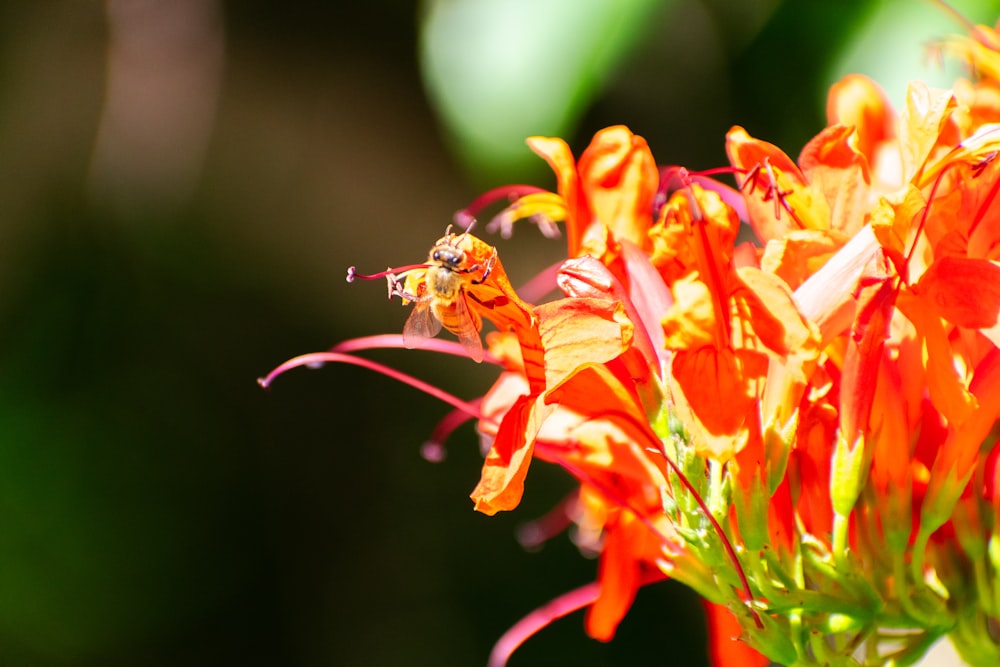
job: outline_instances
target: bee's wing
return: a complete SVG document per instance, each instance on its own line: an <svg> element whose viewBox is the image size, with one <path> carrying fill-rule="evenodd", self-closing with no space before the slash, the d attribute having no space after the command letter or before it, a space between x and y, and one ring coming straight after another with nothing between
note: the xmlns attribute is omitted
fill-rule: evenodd
<svg viewBox="0 0 1000 667"><path fill-rule="evenodd" d="M449 323L449 328L457 337L470 358L478 363L483 360L484 354L478 326L466 303L466 298L464 292L459 294L453 303L455 320Z"/></svg>
<svg viewBox="0 0 1000 667"><path fill-rule="evenodd" d="M434 316L431 306L432 301L428 299L415 302L412 310L404 326L402 334L404 345L408 348L415 348L421 346L426 339L435 337L442 328L441 322Z"/></svg>

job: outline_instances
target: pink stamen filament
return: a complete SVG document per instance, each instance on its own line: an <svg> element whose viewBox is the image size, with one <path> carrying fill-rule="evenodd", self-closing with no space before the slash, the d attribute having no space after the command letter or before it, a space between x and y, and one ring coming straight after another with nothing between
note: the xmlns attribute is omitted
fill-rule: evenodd
<svg viewBox="0 0 1000 667"><path fill-rule="evenodd" d="M455 224L463 229L467 230L472 226L483 209L498 201L503 200L510 203L521 197L530 194L547 192L543 188L522 184L513 184L492 189L478 196L465 208L458 211L454 214Z"/></svg>
<svg viewBox="0 0 1000 667"><path fill-rule="evenodd" d="M350 339L337 344L327 351L345 353L371 349L407 349L401 334L381 334ZM469 356L462 344L456 341L438 338L431 338L421 343L420 351L431 351L465 358ZM497 365L501 363L500 359L484 351L484 361Z"/></svg>
<svg viewBox="0 0 1000 667"><path fill-rule="evenodd" d="M745 170L732 167L719 167L693 172L689 171L683 167L673 165L660 168L660 184L654 199L654 209L659 209L667 200L669 192L686 187L693 183L697 183L704 189L716 192L728 206L734 209L741 220L748 220L748 214L745 202L740 191L716 180L712 176L723 174L744 174Z"/></svg>
<svg viewBox="0 0 1000 667"><path fill-rule="evenodd" d="M466 402L424 381L374 361L364 358L338 352L319 352L297 356L281 364L264 377L257 380L260 386L267 389L276 377L291 369L304 365L313 367L327 363L344 363L360 366L384 375L414 388L440 400L469 415L473 418L482 418L477 403Z"/></svg>
<svg viewBox="0 0 1000 667"><path fill-rule="evenodd" d="M350 283L356 279L371 280L375 280L382 279L388 276L397 276L413 270L430 268L431 264L422 263L420 264L413 264L400 267L392 268L373 274L361 274L356 272L356 267L352 266L348 267L346 280Z"/></svg>
<svg viewBox="0 0 1000 667"><path fill-rule="evenodd" d="M747 597L747 602L753 602L754 598L744 571L739 561L736 553L730 541L700 495L679 468L669 457L664 455L664 459L672 470L695 500L699 507L710 522L720 538L727 555L734 565L744 593ZM755 607L749 606L750 611L754 618L756 626L760 629L765 628Z"/></svg>
<svg viewBox="0 0 1000 667"><path fill-rule="evenodd" d="M504 633L494 646L488 660L488 667L504 667L515 651L529 639L557 619L564 617L593 603L598 597L601 588L598 582L591 582L556 598L528 614Z"/></svg>
<svg viewBox="0 0 1000 667"><path fill-rule="evenodd" d="M523 618L513 626L496 642L488 660L488 667L504 667L514 652L530 638L555 621L594 603L597 599L600 592L600 582L591 582L558 597L538 608ZM663 580L665 576L658 572L645 572L639 582L643 586Z"/></svg>
<svg viewBox="0 0 1000 667"><path fill-rule="evenodd" d="M517 291L518 295L525 301L529 303L539 303L543 297L557 288L556 276L564 260L560 260L546 268L534 276L521 286Z"/></svg>
<svg viewBox="0 0 1000 667"><path fill-rule="evenodd" d="M579 490L575 490L564 498L554 507L543 516L522 525L517 530L517 539L523 548L530 550L537 549L550 539L563 532L572 522L573 509L579 498Z"/></svg>
<svg viewBox="0 0 1000 667"><path fill-rule="evenodd" d="M442 462L446 455L445 443L453 432L460 426L474 418L474 416L463 410L456 409L450 412L437 423L428 440L421 446L421 453L425 459L431 462ZM478 409L481 405L481 397L469 402Z"/></svg>

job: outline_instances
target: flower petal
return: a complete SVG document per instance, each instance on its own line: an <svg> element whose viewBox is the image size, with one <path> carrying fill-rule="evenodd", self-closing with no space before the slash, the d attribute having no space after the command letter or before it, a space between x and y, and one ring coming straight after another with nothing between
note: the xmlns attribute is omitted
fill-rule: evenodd
<svg viewBox="0 0 1000 667"><path fill-rule="evenodd" d="M641 247L646 243L646 232L652 224L653 201L659 184L659 173L654 159L644 138L633 134L626 126L619 125L600 130L580 158L578 168L582 190L587 198L590 212L596 222L604 225L620 240L627 240Z"/></svg>

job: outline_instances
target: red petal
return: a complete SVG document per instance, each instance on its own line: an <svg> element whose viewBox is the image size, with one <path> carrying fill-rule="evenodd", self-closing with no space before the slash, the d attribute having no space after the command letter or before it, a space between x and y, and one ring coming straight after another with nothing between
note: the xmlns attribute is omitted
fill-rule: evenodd
<svg viewBox="0 0 1000 667"><path fill-rule="evenodd" d="M770 664L770 660L738 639L742 631L738 620L725 606L705 601L704 605L706 610L709 635L709 651L712 665L716 667L764 667Z"/></svg>

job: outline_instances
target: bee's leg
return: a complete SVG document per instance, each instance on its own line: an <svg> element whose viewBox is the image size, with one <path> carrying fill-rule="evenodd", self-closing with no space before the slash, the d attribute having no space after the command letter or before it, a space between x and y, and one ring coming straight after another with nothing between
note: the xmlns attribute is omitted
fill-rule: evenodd
<svg viewBox="0 0 1000 667"><path fill-rule="evenodd" d="M496 248L494 247L491 255L484 266L477 264L469 269L469 271L474 271L482 269L483 273L479 279L472 281L472 284L481 284L486 281L486 280L492 271L496 263L498 255Z"/></svg>
<svg viewBox="0 0 1000 667"><path fill-rule="evenodd" d="M429 300L433 297L428 294L421 296L407 291L404 287L404 281L400 280L391 274L387 278L389 285L389 298L397 296L405 301L414 302L421 302Z"/></svg>

